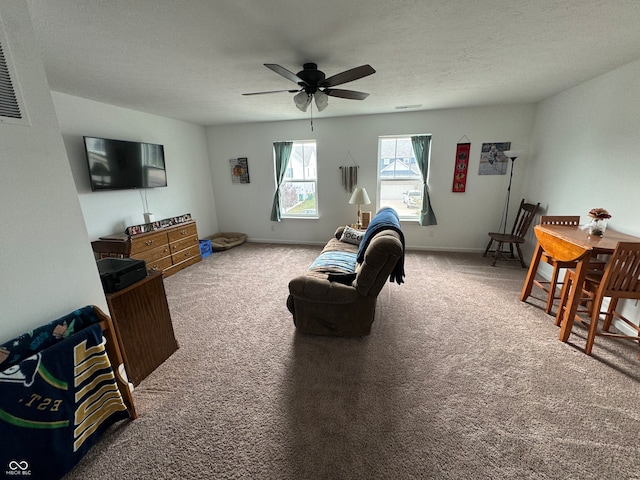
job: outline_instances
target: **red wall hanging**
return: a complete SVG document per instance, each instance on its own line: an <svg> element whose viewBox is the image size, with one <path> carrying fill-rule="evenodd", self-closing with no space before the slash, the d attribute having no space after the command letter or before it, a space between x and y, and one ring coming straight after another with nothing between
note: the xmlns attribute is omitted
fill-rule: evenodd
<svg viewBox="0 0 640 480"><path fill-rule="evenodd" d="M468 165L470 150L470 143L458 143L457 146L455 162L454 174L452 192L465 192L468 170Z"/></svg>

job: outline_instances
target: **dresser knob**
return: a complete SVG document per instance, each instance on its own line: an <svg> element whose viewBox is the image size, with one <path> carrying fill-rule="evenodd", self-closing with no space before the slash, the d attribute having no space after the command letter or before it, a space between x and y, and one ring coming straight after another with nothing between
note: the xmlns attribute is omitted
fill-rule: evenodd
<svg viewBox="0 0 640 480"><path fill-rule="evenodd" d="M146 246L151 246L153 244L153 240L147 240L145 243Z"/></svg>

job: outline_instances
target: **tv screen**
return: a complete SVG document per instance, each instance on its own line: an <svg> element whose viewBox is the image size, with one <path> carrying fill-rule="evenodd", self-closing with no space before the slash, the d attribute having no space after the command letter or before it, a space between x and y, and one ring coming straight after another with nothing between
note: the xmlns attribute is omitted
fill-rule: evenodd
<svg viewBox="0 0 640 480"><path fill-rule="evenodd" d="M163 145L92 137L84 136L84 141L92 191L142 188L165 187L167 183Z"/></svg>

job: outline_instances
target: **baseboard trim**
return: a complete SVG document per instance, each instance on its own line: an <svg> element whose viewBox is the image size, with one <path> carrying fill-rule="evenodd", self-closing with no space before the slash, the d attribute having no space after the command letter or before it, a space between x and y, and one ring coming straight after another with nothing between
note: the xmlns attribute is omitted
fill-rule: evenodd
<svg viewBox="0 0 640 480"><path fill-rule="evenodd" d="M440 247L418 246L407 245L405 250L423 251L445 252L464 253L477 253L482 254L485 250L482 248L462 248ZM326 241L321 242L311 241L303 241L301 240L297 241L274 239L265 239L248 237L246 242L272 244L307 245L318 245L322 246L326 245Z"/></svg>

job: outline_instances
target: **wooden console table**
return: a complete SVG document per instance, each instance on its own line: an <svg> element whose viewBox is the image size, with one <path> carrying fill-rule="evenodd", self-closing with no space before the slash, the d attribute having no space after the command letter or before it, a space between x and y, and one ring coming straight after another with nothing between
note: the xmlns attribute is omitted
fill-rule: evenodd
<svg viewBox="0 0 640 480"><path fill-rule="evenodd" d="M202 260L200 252L199 240L195 220L177 225L141 234L130 236L124 233L101 237L96 241L92 242L93 251L98 254L99 258L115 257L140 259L145 261L149 271L160 271L166 277Z"/></svg>
<svg viewBox="0 0 640 480"><path fill-rule="evenodd" d="M165 292L162 273L158 272L153 272L146 278L120 291L106 295L107 302L120 347L129 381L136 386L179 348L175 337Z"/></svg>

